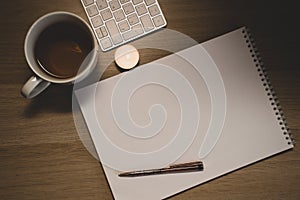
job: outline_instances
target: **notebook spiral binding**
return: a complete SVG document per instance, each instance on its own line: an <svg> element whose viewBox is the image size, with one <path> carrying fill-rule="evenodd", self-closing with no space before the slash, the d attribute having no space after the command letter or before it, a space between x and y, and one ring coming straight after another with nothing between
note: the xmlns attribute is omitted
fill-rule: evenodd
<svg viewBox="0 0 300 200"><path fill-rule="evenodd" d="M279 124L283 133L283 135L287 141L288 146L289 145L295 145L295 141L288 126L278 99L272 87L267 73L266 72L266 68L265 68L253 38L249 29L245 27L242 31L243 34L249 49L251 56L252 57L262 82L268 97L269 97L269 101L270 101L276 116Z"/></svg>

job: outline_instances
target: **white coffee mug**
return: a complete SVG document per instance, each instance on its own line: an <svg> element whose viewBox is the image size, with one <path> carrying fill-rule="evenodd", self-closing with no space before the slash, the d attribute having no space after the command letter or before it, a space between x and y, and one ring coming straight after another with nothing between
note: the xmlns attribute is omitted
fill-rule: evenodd
<svg viewBox="0 0 300 200"><path fill-rule="evenodd" d="M30 28L26 36L24 45L24 49L25 55L28 65L32 70L35 74L26 82L21 90L22 95L27 98L32 98L36 96L46 89L51 83L64 84L72 84L76 80L81 80L85 77L92 71L95 66L97 61L97 57L98 45L95 37L92 30L87 22L78 16L72 13L61 11L57 11L45 15L36 20ZM65 78L57 77L53 76L45 71L37 62L35 52L34 54L34 49L38 38L43 31L44 30L51 25L62 21L67 22L74 23L84 29L88 31L93 45L93 49L89 54L82 64L76 76Z"/></svg>

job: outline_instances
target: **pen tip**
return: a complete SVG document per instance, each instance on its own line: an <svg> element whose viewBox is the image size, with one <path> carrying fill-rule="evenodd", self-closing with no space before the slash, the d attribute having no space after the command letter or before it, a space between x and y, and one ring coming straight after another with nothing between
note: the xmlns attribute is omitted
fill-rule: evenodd
<svg viewBox="0 0 300 200"><path fill-rule="evenodd" d="M120 177L129 177L133 174L126 172L125 173L121 173L117 175Z"/></svg>
<svg viewBox="0 0 300 200"><path fill-rule="evenodd" d="M125 177L125 175L123 174L118 174L119 177Z"/></svg>

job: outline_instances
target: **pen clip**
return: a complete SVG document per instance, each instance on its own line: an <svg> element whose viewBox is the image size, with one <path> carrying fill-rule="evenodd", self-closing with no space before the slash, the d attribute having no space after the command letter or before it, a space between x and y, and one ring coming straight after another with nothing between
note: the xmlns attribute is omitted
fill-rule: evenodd
<svg viewBox="0 0 300 200"><path fill-rule="evenodd" d="M175 168L188 167L199 166L203 165L203 162L201 161L197 161L193 162L189 162L187 163L176 164L170 165L170 168Z"/></svg>

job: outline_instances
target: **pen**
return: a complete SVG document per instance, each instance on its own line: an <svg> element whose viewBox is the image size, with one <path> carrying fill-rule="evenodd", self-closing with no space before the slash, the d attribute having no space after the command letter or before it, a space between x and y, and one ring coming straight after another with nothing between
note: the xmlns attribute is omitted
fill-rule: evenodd
<svg viewBox="0 0 300 200"><path fill-rule="evenodd" d="M194 172L199 171L203 171L204 167L203 164L204 163L200 161L196 161L194 162L193 162L178 164L171 165L168 167L156 169L140 170L136 171L124 172L119 174L120 177L133 177L144 176L155 175L164 174L181 173Z"/></svg>

